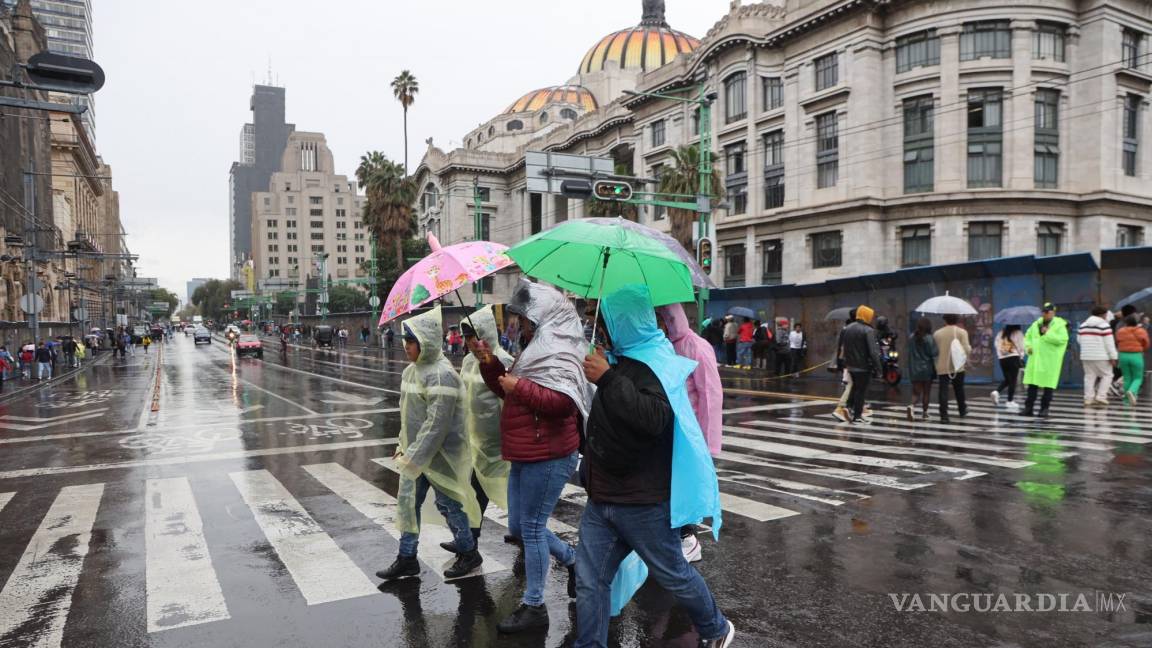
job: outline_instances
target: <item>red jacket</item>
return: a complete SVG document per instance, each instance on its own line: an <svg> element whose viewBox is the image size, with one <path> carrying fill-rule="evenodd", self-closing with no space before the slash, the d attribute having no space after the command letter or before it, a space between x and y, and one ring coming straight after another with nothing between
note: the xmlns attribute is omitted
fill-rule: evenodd
<svg viewBox="0 0 1152 648"><path fill-rule="evenodd" d="M749 322L744 322L739 326L738 333L738 342L754 342L754 337L755 327L753 323Z"/></svg>
<svg viewBox="0 0 1152 648"><path fill-rule="evenodd" d="M506 394L497 380L507 372L501 362L494 358L487 363L480 365L480 370L486 384L496 395L504 400L500 421L502 457L507 461L536 462L565 457L576 451L579 445L580 415L575 403L568 396L541 386L521 377L512 394Z"/></svg>

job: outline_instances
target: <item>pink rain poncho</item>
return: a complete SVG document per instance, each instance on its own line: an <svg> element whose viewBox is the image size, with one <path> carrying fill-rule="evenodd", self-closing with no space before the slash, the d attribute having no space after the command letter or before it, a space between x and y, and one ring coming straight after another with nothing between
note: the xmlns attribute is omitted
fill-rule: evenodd
<svg viewBox="0 0 1152 648"><path fill-rule="evenodd" d="M692 330L681 304L670 304L656 309L668 332L668 337L678 355L697 361L697 367L687 380L687 391L691 405L707 443L710 454L714 457L720 453L722 442L722 419L723 393L714 350L710 344Z"/></svg>

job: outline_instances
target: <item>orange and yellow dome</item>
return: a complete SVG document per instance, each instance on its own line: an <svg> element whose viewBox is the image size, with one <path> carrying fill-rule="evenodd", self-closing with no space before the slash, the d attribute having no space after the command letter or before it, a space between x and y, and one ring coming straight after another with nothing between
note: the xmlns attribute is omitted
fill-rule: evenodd
<svg viewBox="0 0 1152 648"><path fill-rule="evenodd" d="M609 61L613 61L622 69L650 71L669 63L678 55L690 53L700 46L699 40L665 25L642 25L615 32L606 36L588 50L579 67L579 73L584 74L603 70Z"/></svg>
<svg viewBox="0 0 1152 648"><path fill-rule="evenodd" d="M578 85L561 85L543 88L527 93L510 105L504 112L506 114L537 110L549 104L568 104L580 106L587 112L596 110L598 105L594 95L587 89Z"/></svg>

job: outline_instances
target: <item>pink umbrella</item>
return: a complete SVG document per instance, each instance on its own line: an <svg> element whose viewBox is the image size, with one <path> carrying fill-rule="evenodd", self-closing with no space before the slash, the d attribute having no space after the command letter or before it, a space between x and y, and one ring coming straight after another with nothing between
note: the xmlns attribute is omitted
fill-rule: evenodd
<svg viewBox="0 0 1152 648"><path fill-rule="evenodd" d="M505 254L506 246L486 241L473 241L442 247L435 236L429 232L427 240L432 253L419 261L398 278L387 298L379 322L380 326L431 301L490 275L515 263Z"/></svg>

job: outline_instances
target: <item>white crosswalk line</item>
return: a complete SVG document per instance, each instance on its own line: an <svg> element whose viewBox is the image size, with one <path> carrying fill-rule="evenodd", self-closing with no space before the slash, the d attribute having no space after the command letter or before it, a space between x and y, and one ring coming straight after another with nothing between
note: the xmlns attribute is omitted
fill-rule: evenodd
<svg viewBox="0 0 1152 648"><path fill-rule="evenodd" d="M783 496L797 498L834 506L841 506L849 501L868 498L868 496L821 488L817 486L784 480L780 480L764 476L737 471L718 469L718 479L722 482L735 484ZM847 498L841 499L832 495L847 495Z"/></svg>
<svg viewBox="0 0 1152 648"><path fill-rule="evenodd" d="M723 410L724 415L734 414L803 408L818 406L827 406L830 404L825 401L807 401L806 402L780 403L733 408Z"/></svg>
<svg viewBox="0 0 1152 648"><path fill-rule="evenodd" d="M396 500L393 496L339 464L328 463L302 466L304 470L326 487L379 526L394 539L400 541L401 533L396 522ZM436 524L423 524L421 530L421 539L417 551L417 557L441 578L445 569L455 558L455 554L442 549L438 543L453 540L451 533L445 528ZM481 569L471 575L506 571L508 567L486 557Z"/></svg>
<svg viewBox="0 0 1152 648"><path fill-rule="evenodd" d="M1136 421L1122 421L1122 413L1110 415L1102 411L1094 411L1092 418L1083 417L1073 418L1057 416L1029 418L988 406L990 407L970 407L967 419L1006 424L1010 429L1033 430L1039 427L1064 426L1079 427L1071 431L1082 433L1090 433L1101 430L1113 434L1125 434L1137 438L1152 439L1152 426Z"/></svg>
<svg viewBox="0 0 1152 648"><path fill-rule="evenodd" d="M297 585L306 602L310 605L370 595L378 593L371 581L275 477L265 469L230 473L230 477L253 513L256 521Z"/></svg>
<svg viewBox="0 0 1152 648"><path fill-rule="evenodd" d="M737 426L724 426L724 431L766 438L771 438L846 449L860 450L904 456L924 457L1016 469L1034 465L1032 461L1003 459L987 456L956 452L935 451L930 449L915 449L896 446L859 443L837 439L829 439L810 437L800 437L795 434L780 432L772 432Z"/></svg>
<svg viewBox="0 0 1152 648"><path fill-rule="evenodd" d="M0 493L0 511L2 511L9 501L13 498L16 493L14 492L9 492L5 493Z"/></svg>
<svg viewBox="0 0 1152 648"><path fill-rule="evenodd" d="M873 414L874 419L886 423L902 422L910 427L885 427L874 424L869 428L907 431L918 434L941 434L951 430L953 434L967 438L993 438L1005 442L1032 443L1026 436L1010 437L1003 435L1027 435L1041 432L1035 429L1022 427L992 426L948 424L933 421L926 422L920 421L908 422L902 410L888 410L874 409ZM1063 437L1057 442L1068 447L1093 450L1110 451L1113 447L1092 441L1116 441L1144 445L1152 442L1152 438L1131 437L1101 433L1097 434L1060 430L1054 430ZM918 429L922 426L928 426L930 430ZM1073 434L1075 438L1063 438ZM1090 441L1080 441L1080 437Z"/></svg>
<svg viewBox="0 0 1152 648"><path fill-rule="evenodd" d="M733 513L762 522L785 518L801 514L799 512L726 493L720 492L722 511ZM586 507L587 499L587 494L584 489L567 483L562 492L561 498L565 500Z"/></svg>
<svg viewBox="0 0 1152 648"><path fill-rule="evenodd" d="M950 475L952 479L964 480L985 475L986 473L970 469L942 466L898 459L853 455L799 446L739 437L724 437L724 445L737 447L785 456L830 461L881 468L888 468L910 472L917 475L940 474Z"/></svg>
<svg viewBox="0 0 1152 648"><path fill-rule="evenodd" d="M189 481L183 477L152 479L146 481L146 549L147 621L148 633L226 619L230 617L203 532L203 525Z"/></svg>
<svg viewBox="0 0 1152 648"><path fill-rule="evenodd" d="M719 459L731 462L795 472L832 479L856 482L881 487L903 490L912 490L927 487L928 483L918 483L912 484L904 483L894 477L844 469L819 466L802 462L794 462L790 464L778 463L754 456L741 454L723 450L719 455Z"/></svg>
<svg viewBox="0 0 1152 648"><path fill-rule="evenodd" d="M72 604L72 596L88 551L91 534L104 490L104 483L63 487L26 548L0 594L0 647L33 646L39 648L53 648L61 645L65 623Z"/></svg>
<svg viewBox="0 0 1152 648"><path fill-rule="evenodd" d="M789 429L816 434L836 435L849 434L853 437L886 441L896 441L998 452L1008 452L1025 453L1028 449L1001 445L980 443L939 435L931 436L926 432L920 432L907 428L887 427L883 425L849 426L840 422L833 428L824 427L829 423L822 420L809 418L787 419L811 424L809 425L771 421L749 421L748 424L783 429ZM1059 452L1049 456L1061 458L1076 456L1075 452ZM998 440L1004 443L1026 443L1026 440L1005 438ZM1094 446L1090 449L1107 450L1105 446ZM902 433L904 435L884 433L887 431Z"/></svg>

